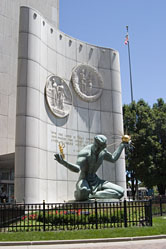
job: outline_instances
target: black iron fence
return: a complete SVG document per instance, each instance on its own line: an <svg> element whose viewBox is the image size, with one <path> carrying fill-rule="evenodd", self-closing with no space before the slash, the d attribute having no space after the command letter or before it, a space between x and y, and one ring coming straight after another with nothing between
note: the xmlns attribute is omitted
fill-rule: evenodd
<svg viewBox="0 0 166 249"><path fill-rule="evenodd" d="M85 229L111 228L118 227L141 226L152 226L152 209L151 200L141 201L125 201L121 202L100 202L96 201L87 203L62 203L46 204L43 200L43 204L0 204L0 227L1 231L53 231L62 230Z"/></svg>
<svg viewBox="0 0 166 249"><path fill-rule="evenodd" d="M161 216L166 214L166 196L156 196L158 197L154 197L152 200L152 215L154 215Z"/></svg>

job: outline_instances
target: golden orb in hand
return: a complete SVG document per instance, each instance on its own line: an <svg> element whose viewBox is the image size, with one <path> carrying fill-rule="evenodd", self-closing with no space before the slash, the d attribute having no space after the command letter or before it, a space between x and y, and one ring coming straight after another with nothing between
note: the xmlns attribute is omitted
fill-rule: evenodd
<svg viewBox="0 0 166 249"><path fill-rule="evenodd" d="M127 143L131 140L131 136L127 135L123 135L122 138L122 142L126 142Z"/></svg>

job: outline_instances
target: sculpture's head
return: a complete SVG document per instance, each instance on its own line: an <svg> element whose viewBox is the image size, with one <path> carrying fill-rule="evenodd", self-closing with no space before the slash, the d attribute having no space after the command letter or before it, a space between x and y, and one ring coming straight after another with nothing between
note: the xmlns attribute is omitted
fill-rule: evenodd
<svg viewBox="0 0 166 249"><path fill-rule="evenodd" d="M94 140L93 151L97 154L101 152L102 150L106 148L107 144L107 138L103 135L96 135L94 138Z"/></svg>

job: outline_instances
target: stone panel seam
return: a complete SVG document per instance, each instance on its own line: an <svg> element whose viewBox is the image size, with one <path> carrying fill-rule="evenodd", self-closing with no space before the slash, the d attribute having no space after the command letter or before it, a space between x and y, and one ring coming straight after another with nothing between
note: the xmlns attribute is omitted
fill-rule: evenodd
<svg viewBox="0 0 166 249"><path fill-rule="evenodd" d="M55 126L55 124L49 123L35 116L24 114L17 114L16 117L27 117L34 118L38 120L47 125ZM113 112L111 113L116 114L120 114L120 115L123 113ZM79 130L70 128L70 130L74 131L78 131ZM108 111L102 111L103 113L105 113L103 112L108 113ZM92 111L100 111L98 110L92 109L94 110ZM66 129L67 128L61 127L62 129ZM89 133L89 131L87 132L86 130L85 133ZM94 134L96 133L92 131L91 133L95 133ZM83 108L81 109L85 109L87 108ZM6 116L5 114L4 116Z"/></svg>
<svg viewBox="0 0 166 249"><path fill-rule="evenodd" d="M111 92L113 92L120 93L121 95L121 91L115 90L111 90Z"/></svg>
<svg viewBox="0 0 166 249"><path fill-rule="evenodd" d="M0 114L0 116L7 117L8 117L8 114ZM8 95L7 94L7 96L8 96Z"/></svg>

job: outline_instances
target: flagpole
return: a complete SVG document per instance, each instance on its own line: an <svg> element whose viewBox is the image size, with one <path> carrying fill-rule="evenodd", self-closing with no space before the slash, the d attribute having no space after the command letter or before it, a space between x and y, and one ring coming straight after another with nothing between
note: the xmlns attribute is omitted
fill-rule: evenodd
<svg viewBox="0 0 166 249"><path fill-rule="evenodd" d="M133 90L132 77L131 64L130 51L130 47L128 35L128 26L126 26L127 34L127 38L128 38L127 42L128 48L128 53L129 65L130 79L130 83L131 97L131 102L135 101L134 100L133 95Z"/></svg>

